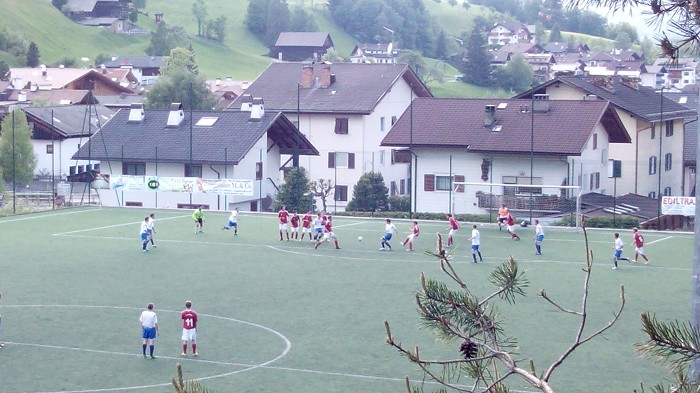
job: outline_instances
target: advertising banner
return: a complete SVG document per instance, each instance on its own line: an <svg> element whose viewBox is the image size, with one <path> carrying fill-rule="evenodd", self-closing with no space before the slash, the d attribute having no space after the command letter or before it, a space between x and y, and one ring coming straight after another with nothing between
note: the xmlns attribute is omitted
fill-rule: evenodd
<svg viewBox="0 0 700 393"><path fill-rule="evenodd" d="M147 190L155 192L173 192L200 193L218 195L249 196L254 196L253 180L227 179L206 179L187 177L164 177L150 176L145 179L145 186Z"/></svg>
<svg viewBox="0 0 700 393"><path fill-rule="evenodd" d="M109 187L111 190L126 191L141 191L145 190L144 176L122 175L111 175L109 178Z"/></svg>
<svg viewBox="0 0 700 393"><path fill-rule="evenodd" d="M663 215L672 215L695 216L695 197L686 197L664 196L662 199L661 210Z"/></svg>

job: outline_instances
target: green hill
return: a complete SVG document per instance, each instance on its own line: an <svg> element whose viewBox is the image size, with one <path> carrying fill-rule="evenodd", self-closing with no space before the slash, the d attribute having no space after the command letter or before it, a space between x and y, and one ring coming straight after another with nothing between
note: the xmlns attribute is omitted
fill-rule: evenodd
<svg viewBox="0 0 700 393"><path fill-rule="evenodd" d="M244 18L248 4L248 0L206 0L209 18L225 15L228 21L228 31L223 45L195 36L197 26L191 12L192 0L147 0L146 13L150 16L140 15L138 24L149 31L155 28L153 14L160 11L169 25L182 26L188 33L190 42L194 48L200 71L208 78L231 76L235 79L254 79L273 60L266 56L268 49L244 27ZM53 63L65 58L80 59L86 57L93 60L97 54L106 53L113 55L142 55L149 42L148 36L128 36L109 33L103 29L78 25L66 18L46 0L2 0L3 10L0 14L0 27L29 41L34 41L40 49L42 63ZM466 10L459 6L452 7L446 2L437 3L432 0L423 0L426 7L451 37L457 37L470 29L474 18L478 15L488 15L492 12L484 7L473 6ZM314 17L321 30L329 32L340 54L348 57L356 41L336 25L330 16L326 6L301 0L289 0L290 7L303 4ZM492 89L480 88L454 81L454 76L460 74L458 70L440 63L446 75L443 82L433 82L429 84L436 96L449 97L464 97L507 96L508 93L494 93ZM5 60L12 66L23 66L7 54L0 52L0 60Z"/></svg>

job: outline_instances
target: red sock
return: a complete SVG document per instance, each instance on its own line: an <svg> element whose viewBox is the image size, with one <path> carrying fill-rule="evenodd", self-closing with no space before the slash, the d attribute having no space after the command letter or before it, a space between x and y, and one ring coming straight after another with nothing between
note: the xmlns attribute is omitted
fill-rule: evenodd
<svg viewBox="0 0 700 393"><path fill-rule="evenodd" d="M187 351L187 344L184 344L182 345L183 349L183 353L185 353L186 355Z"/></svg>
<svg viewBox="0 0 700 393"><path fill-rule="evenodd" d="M197 353L196 347L197 349L197 345L196 343L192 343L192 347L193 353Z"/></svg>

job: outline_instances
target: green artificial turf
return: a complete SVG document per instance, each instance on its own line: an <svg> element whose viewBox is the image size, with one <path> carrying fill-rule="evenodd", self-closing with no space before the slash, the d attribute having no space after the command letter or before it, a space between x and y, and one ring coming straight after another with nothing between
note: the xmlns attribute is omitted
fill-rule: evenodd
<svg viewBox="0 0 700 393"><path fill-rule="evenodd" d="M149 211L138 209L82 208L0 218L0 280L2 324L0 339L8 343L0 352L0 392L91 392L107 389L142 387L131 391L171 392L176 363L182 362L185 378L209 378L201 381L218 392L404 392L403 376L419 381L421 376L416 367L385 344L384 320L390 321L395 339L410 348L417 344L426 358L454 359L459 356L458 343L437 342L430 332L419 329L414 297L420 271L431 277L447 281L435 261L421 252L434 246L436 231L446 232L447 223L423 222L414 254L403 251L400 242L411 227L409 222L396 220L399 231L391 252L378 252L384 221L337 217L334 221L342 250L325 243L316 251L310 242L278 241L276 216L242 212L239 235L219 229L226 223L227 213L206 212L205 234L195 234L189 211L156 210L156 248L146 253L140 251L139 224ZM673 233L645 233L650 265L623 263L618 271L611 270L612 232L590 230L589 234L594 260L586 334L605 325L619 304L619 285L624 284L628 303L618 324L601 337L580 348L554 373L551 381L557 392L626 392L638 387L639 381L658 382L665 376L665 369L635 355L633 344L643 339L639 317L641 311L653 311L661 319L689 319L692 252L692 236ZM542 256L534 255L533 228L519 228L523 241L511 241L492 224L481 228L483 264L472 264L467 241L470 227L466 224L457 236L454 262L457 270L480 298L494 290L486 279L491 269L513 254L532 283L514 306L496 301L505 319L506 332L520 340L519 359L532 359L541 373L572 343L579 319L559 312L535 295L542 288L563 306L577 311L582 297L584 248L581 233L547 227ZM200 314L198 358L181 359L179 312L188 298ZM139 314L147 302L154 302L162 332L156 343L156 361L141 358ZM507 379L514 392L534 392L521 378ZM631 232L622 232L627 257L631 256Z"/></svg>

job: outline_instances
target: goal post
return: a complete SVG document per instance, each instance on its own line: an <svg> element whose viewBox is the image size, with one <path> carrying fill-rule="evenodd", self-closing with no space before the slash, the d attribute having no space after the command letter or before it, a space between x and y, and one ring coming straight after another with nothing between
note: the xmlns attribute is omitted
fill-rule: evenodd
<svg viewBox="0 0 700 393"><path fill-rule="evenodd" d="M518 222L538 219L544 223L562 220L570 221L576 229L580 228L580 219L582 186L556 185L493 183L473 182L453 182L453 188L451 204L452 211L456 214L467 213L479 214L493 213L494 217L492 221L496 221L499 208L505 204Z"/></svg>

